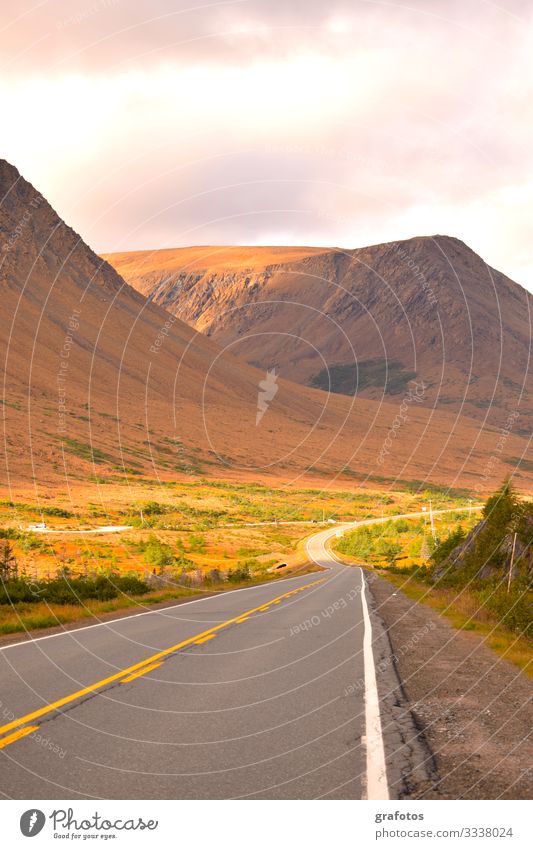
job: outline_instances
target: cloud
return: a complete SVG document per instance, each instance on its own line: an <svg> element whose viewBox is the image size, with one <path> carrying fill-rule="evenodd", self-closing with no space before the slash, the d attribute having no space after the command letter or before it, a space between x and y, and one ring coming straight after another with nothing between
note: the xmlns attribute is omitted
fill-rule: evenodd
<svg viewBox="0 0 533 849"><path fill-rule="evenodd" d="M4 109L3 154L43 191L64 217L100 251L199 243L319 243L349 247L441 231L462 238L495 266L533 288L531 253L525 222L532 207L533 187L529 132L533 116L530 65L532 43L531 8L529 3L439 2L400 5L357 2L252 0L224 3L121 2L117 0L66 3L55 0L44 5L5 3L0 40L3 70L0 92Z"/></svg>

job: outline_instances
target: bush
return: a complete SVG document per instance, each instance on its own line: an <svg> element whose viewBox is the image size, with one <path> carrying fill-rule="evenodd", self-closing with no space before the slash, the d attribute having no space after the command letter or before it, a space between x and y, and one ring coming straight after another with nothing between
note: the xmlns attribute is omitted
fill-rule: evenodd
<svg viewBox="0 0 533 849"><path fill-rule="evenodd" d="M117 588L121 593L129 595L141 595L148 592L149 588L145 581L134 575L127 576L116 577L113 582Z"/></svg>
<svg viewBox="0 0 533 849"><path fill-rule="evenodd" d="M35 591L31 588L30 584L22 579L13 579L15 580L2 581L0 585L0 604L15 604L21 602L31 602L41 600L35 595Z"/></svg>
<svg viewBox="0 0 533 849"><path fill-rule="evenodd" d="M0 528L0 539L18 539L21 533L15 529L7 527L8 528Z"/></svg>
<svg viewBox="0 0 533 849"><path fill-rule="evenodd" d="M233 570L230 569L228 573L228 581L231 582L238 583L238 582L250 580L251 576L250 569L248 565L245 563L241 565L238 564L237 567Z"/></svg>
<svg viewBox="0 0 533 849"><path fill-rule="evenodd" d="M189 550L192 552L205 553L206 547L206 543L204 538L200 535L191 534L189 537Z"/></svg>
<svg viewBox="0 0 533 849"><path fill-rule="evenodd" d="M175 509L172 506L156 502L157 501L150 501L143 504L140 509L142 510L144 516L160 515L171 512Z"/></svg>
<svg viewBox="0 0 533 849"><path fill-rule="evenodd" d="M174 559L174 564L179 567L183 570L191 570L195 568L195 564L188 558L182 554L178 554Z"/></svg>
<svg viewBox="0 0 533 849"><path fill-rule="evenodd" d="M144 559L146 563L152 566L161 567L169 566L174 564L175 558L171 546L160 542L155 536L151 536L144 547Z"/></svg>
<svg viewBox="0 0 533 849"><path fill-rule="evenodd" d="M21 578L4 582L0 587L0 604L15 604L21 602L43 602L59 604L80 604L86 600L93 599L104 601L116 598L121 594L130 595L141 595L149 591L149 587L144 581L134 576L102 575L93 579L87 578L56 578L46 581L31 581L26 578Z"/></svg>
<svg viewBox="0 0 533 849"><path fill-rule="evenodd" d="M449 534L447 538L439 543L431 555L430 560L433 566L437 566L446 559L453 550L464 542L466 535L462 527L456 528L456 530Z"/></svg>
<svg viewBox="0 0 533 849"><path fill-rule="evenodd" d="M531 596L530 589L525 582L517 581L513 583L509 594L505 585L493 583L474 593L481 606L485 607L497 616L500 624L512 631L522 634L527 637L533 637L533 622L531 614Z"/></svg>
<svg viewBox="0 0 533 849"><path fill-rule="evenodd" d="M214 568L207 573L205 577L207 583L212 584L218 584L223 582L224 577L222 572L218 568Z"/></svg>
<svg viewBox="0 0 533 849"><path fill-rule="evenodd" d="M75 514L65 509L57 507L51 506L45 506L37 508L37 512L38 512L44 515L65 518L73 518Z"/></svg>

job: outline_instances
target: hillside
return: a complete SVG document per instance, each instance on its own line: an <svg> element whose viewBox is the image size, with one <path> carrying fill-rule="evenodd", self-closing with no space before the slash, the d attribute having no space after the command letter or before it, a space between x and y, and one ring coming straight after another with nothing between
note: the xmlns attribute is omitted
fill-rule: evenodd
<svg viewBox="0 0 533 849"><path fill-rule="evenodd" d="M31 481L44 486L61 479L66 486L93 476L104 479L148 475L154 478L211 471L275 464L278 458L276 442L267 431L251 453L246 434L254 434L259 381L265 376L241 363L137 293L60 218L45 199L4 160L0 164L0 238L2 246L0 272L2 332L4 443L3 478L8 487ZM322 409L318 399L285 391L282 384L269 419L274 433L284 424L283 453L292 451L307 437Z"/></svg>
<svg viewBox="0 0 533 849"><path fill-rule="evenodd" d="M460 528L439 544L431 556L429 574L426 578L436 587L468 588L472 592L477 593L484 606L497 615L500 623L530 638L533 634L532 622L533 532L533 506L531 502L521 502L510 485L506 483L485 504L482 519L468 535Z"/></svg>
<svg viewBox="0 0 533 849"><path fill-rule="evenodd" d="M276 367L282 377L331 391L377 399L400 400L413 378L426 387L422 403L504 427L509 412L517 411L515 427L528 435L533 421L533 390L529 368L532 297L523 288L490 267L460 240L439 235L352 250L316 248L240 248L206 247L113 254L106 257L132 286L242 358L264 369Z"/></svg>
<svg viewBox="0 0 533 849"><path fill-rule="evenodd" d="M510 434L494 465L489 463L500 431L480 433L476 422L446 414L432 415L413 399L390 448L383 452L398 412L398 401L385 405L374 400L326 395L249 366L187 325L135 291L62 220L43 197L6 162L0 162L0 266L4 447L2 477L9 497L29 487L42 496L52 487L70 488L105 481L169 480L178 476L273 477L332 485L341 473L355 484L376 479L390 486L397 479L489 488L528 447L518 433Z"/></svg>
<svg viewBox="0 0 533 849"><path fill-rule="evenodd" d="M533 504L529 501L521 502L506 482L500 490L487 501L481 521L467 535L461 528L442 541L433 554L431 559L432 577L442 583L451 585L479 581L494 581L514 586L514 582L522 583L529 588L533 574Z"/></svg>

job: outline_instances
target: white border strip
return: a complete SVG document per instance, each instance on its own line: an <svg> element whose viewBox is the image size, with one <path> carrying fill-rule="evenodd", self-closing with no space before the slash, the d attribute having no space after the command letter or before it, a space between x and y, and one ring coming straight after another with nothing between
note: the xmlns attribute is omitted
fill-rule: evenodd
<svg viewBox="0 0 533 849"><path fill-rule="evenodd" d="M162 607L154 607L138 613L134 613L80 627L75 627L74 623L64 623L64 628L56 633L24 639L4 646L0 646L0 652L23 646L27 646L42 641L70 635L75 635L79 632L100 627L108 627L112 625L126 622L144 616L161 614L196 603L207 602L237 593L277 586L280 583L307 578L312 578L315 573L308 573L288 578L276 579L270 582L261 583L246 587L242 587L234 590L216 591L208 597L201 597ZM30 631L16 633L36 633Z"/></svg>
<svg viewBox="0 0 533 849"><path fill-rule="evenodd" d="M386 769L385 755L375 668L372 644L372 628L366 598L366 582L361 568L361 597L364 625L363 651L364 661L365 696L365 735L366 757L366 799L371 800L390 800Z"/></svg>

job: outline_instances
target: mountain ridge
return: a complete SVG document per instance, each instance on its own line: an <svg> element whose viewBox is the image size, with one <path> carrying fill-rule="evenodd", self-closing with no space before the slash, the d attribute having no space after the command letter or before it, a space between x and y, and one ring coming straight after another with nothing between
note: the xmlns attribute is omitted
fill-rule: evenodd
<svg viewBox="0 0 533 849"><path fill-rule="evenodd" d="M518 405L530 425L533 420L533 391L529 368L532 295L500 272L490 267L457 237L419 237L352 250L291 248L296 258L273 264L276 248L264 247L264 263L260 263L261 248L207 247L105 255L133 286L220 344L229 345L243 359L263 368L276 367L286 378L302 384L327 387L339 366L353 365L354 391L377 400L392 393L385 377L390 362L437 388L429 403L468 411L468 416L484 419L488 408L491 420L497 422L507 407ZM298 337L289 344L287 334ZM358 374L362 367L362 388Z"/></svg>
<svg viewBox="0 0 533 849"><path fill-rule="evenodd" d="M3 450L0 461L3 481L10 498L22 492L44 497L53 489L94 486L100 499L100 486L152 479L169 482L177 477L214 477L313 482L321 486L365 485L369 480L392 486L397 479L450 485L491 487L528 448L516 432L508 436L500 465L484 474L499 430L490 427L480 434L477 422L427 410L413 402L393 450L380 457L398 413L399 404L330 394L293 383L282 374L276 376L277 392L269 384L268 399L262 393L266 369L258 370L232 354L234 345L220 346L132 288L70 229L42 196L12 166L0 162L0 354L2 365ZM518 473L527 482L529 473L526 468Z"/></svg>

